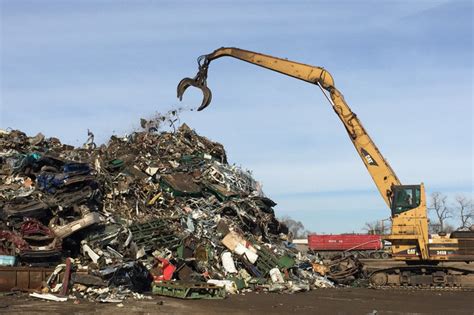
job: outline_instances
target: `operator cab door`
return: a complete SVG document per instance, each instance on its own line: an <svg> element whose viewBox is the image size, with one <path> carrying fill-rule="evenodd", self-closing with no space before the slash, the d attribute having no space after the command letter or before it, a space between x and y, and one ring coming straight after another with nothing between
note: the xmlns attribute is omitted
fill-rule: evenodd
<svg viewBox="0 0 474 315"><path fill-rule="evenodd" d="M399 186L393 186L392 213L392 217L396 216L400 214L415 208L419 206L420 204L421 193L421 189L420 185L403 185Z"/></svg>

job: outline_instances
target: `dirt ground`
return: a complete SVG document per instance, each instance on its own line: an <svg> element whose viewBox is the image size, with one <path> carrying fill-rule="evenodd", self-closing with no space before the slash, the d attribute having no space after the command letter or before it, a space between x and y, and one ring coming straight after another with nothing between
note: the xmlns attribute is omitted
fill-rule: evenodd
<svg viewBox="0 0 474 315"><path fill-rule="evenodd" d="M0 313L13 314L142 314L269 314L384 314L474 314L474 291L429 291L393 290L379 290L359 288L339 288L337 289L321 289L309 292L290 295L271 293L250 293L243 295L234 295L222 300L183 300L164 297L154 296L152 300L143 300L139 301L127 300L123 302L121 307L116 304L105 304L82 301L78 305L71 300L64 302L52 302L39 300L26 295L18 296L0 296Z"/></svg>

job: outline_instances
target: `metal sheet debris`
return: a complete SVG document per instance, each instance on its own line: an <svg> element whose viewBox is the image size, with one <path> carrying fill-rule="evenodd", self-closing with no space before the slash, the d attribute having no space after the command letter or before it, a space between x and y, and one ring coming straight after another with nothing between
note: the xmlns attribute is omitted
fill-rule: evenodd
<svg viewBox="0 0 474 315"><path fill-rule="evenodd" d="M226 293L231 294L253 290L261 290L293 293L342 283L359 275L360 265L354 257L327 262L309 254L300 254L291 243L287 227L276 219L273 207L277 204L264 195L259 184L248 171L229 163L223 146L199 135L184 123L176 130L173 119L173 132L159 131L159 124L144 120L145 131L137 131L123 137L112 136L107 144L97 146L90 130L85 144L79 148L63 144L56 138L48 138L40 134L31 138L19 130L0 131L0 255L14 257L17 267L0 267L0 290L9 290L15 287L41 290L44 294L31 296L61 300L70 294L98 302L120 302L127 298L145 298L142 291L182 298L224 298ZM41 277L26 284L19 280L20 272L35 273L33 266L57 267L55 272L50 269L38 271ZM50 292L62 293L63 297L51 297Z"/></svg>

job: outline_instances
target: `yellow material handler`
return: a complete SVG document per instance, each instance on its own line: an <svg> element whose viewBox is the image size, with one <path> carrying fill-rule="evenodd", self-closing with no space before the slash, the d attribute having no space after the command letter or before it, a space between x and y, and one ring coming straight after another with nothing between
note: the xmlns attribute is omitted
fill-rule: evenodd
<svg viewBox="0 0 474 315"><path fill-rule="evenodd" d="M474 287L474 271L463 268L444 266L443 262L474 262L474 231L457 231L450 234L441 233L436 235L429 235L425 189L423 183L414 185L403 185L368 134L356 114L352 112L340 91L336 87L332 76L326 69L236 48L222 47L209 54L198 58L198 74L193 78L185 78L179 84L177 90L178 96L181 100L185 90L191 85L203 91L204 99L198 110L206 108L211 100L211 93L206 82L208 69L210 62L221 57L232 57L318 86L331 104L333 109L342 122L357 152L361 158L385 202L391 210L392 227L390 236L386 237L392 244L392 257L396 260L406 261L406 265L382 269L372 273L370 277L371 284L377 287L388 286L441 287Z"/></svg>

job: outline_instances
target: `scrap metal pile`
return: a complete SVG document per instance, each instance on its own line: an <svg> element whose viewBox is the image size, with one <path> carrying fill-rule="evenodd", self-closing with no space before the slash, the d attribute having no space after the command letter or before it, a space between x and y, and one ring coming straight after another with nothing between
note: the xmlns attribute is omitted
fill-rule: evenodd
<svg viewBox="0 0 474 315"><path fill-rule="evenodd" d="M260 290L293 292L328 286L354 278L360 271L359 263L349 257L326 265L313 256L301 255L287 239L288 228L276 219L273 208L276 204L264 195L258 182L253 179L250 172L228 164L224 147L201 136L184 124L173 133L147 129L121 138L113 135L106 145L96 146L91 132L88 142L80 149L62 143L56 138L46 138L41 134L30 138L20 131L0 131L0 254L10 265L56 267L43 286L43 298L58 299L45 293L57 293L99 301L122 301L126 296L143 297L137 293L152 291L157 294L188 298L222 298L227 293L236 293L245 290Z"/></svg>

